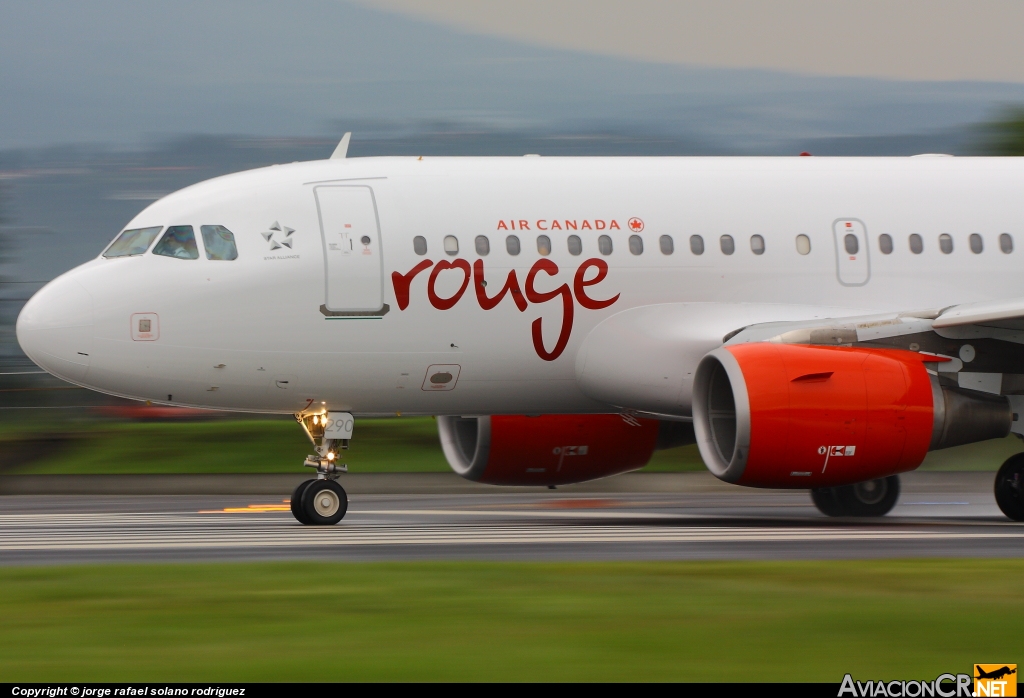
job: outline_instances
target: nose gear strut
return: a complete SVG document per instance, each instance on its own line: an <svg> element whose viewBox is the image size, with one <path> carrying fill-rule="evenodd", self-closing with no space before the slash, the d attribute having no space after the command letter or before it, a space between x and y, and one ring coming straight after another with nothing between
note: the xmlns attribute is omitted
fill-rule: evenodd
<svg viewBox="0 0 1024 698"><path fill-rule="evenodd" d="M352 415L346 412L330 412L324 411L299 413L294 416L314 446L315 453L307 456L303 465L317 470L317 479L304 481L295 490L291 499L291 511L298 521L306 525L333 525L343 518L347 510L348 500L344 489L336 482L340 475L348 471L347 464L337 462L340 451L348 449L353 430L354 421Z"/></svg>

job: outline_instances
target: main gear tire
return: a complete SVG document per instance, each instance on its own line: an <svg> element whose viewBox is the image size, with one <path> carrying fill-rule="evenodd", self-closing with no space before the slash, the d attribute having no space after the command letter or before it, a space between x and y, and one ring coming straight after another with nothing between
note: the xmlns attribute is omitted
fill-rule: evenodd
<svg viewBox="0 0 1024 698"><path fill-rule="evenodd" d="M831 487L811 489L811 495L812 501L818 510L823 514L830 517L839 517L847 515L845 510L837 495L837 488Z"/></svg>
<svg viewBox="0 0 1024 698"><path fill-rule="evenodd" d="M837 498L840 502L847 516L866 517L880 517L889 513L897 502L900 492L899 476L893 475L883 478L875 479L837 488Z"/></svg>
<svg viewBox="0 0 1024 698"><path fill-rule="evenodd" d="M1024 521L1024 453L1013 455L1004 462L997 473L994 484L995 498L1000 510L1009 518L1014 521Z"/></svg>
<svg viewBox="0 0 1024 698"><path fill-rule="evenodd" d="M310 525L335 525L346 515L348 503L346 492L338 483L332 480L323 479L313 481L305 490L302 495L302 510Z"/></svg>

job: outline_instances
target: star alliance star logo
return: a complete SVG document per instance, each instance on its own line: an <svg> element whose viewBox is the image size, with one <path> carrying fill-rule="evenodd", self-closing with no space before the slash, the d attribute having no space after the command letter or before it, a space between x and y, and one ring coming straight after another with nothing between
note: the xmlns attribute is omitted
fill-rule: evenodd
<svg viewBox="0 0 1024 698"><path fill-rule="evenodd" d="M283 247L293 249L294 240L290 237L294 234L295 230L289 227L280 225L276 220L270 228L268 232L261 233L261 236L269 243L271 251L277 250Z"/></svg>

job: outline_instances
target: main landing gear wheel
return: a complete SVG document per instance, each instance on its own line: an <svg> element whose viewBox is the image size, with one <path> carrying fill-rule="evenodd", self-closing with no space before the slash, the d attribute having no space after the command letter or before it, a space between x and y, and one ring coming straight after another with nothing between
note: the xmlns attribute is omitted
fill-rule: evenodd
<svg viewBox="0 0 1024 698"><path fill-rule="evenodd" d="M839 516L878 517L883 516L890 512L897 502L900 491L899 477L894 475L887 477L858 483L851 485L811 490L812 501L823 514L834 517Z"/></svg>
<svg viewBox="0 0 1024 698"><path fill-rule="evenodd" d="M826 488L811 489L811 497L814 504L819 511L827 516L834 517L844 516L845 512L836 495L836 488Z"/></svg>
<svg viewBox="0 0 1024 698"><path fill-rule="evenodd" d="M1006 460L1000 468L996 476L994 489L996 502L1003 513L1013 521L1024 521L1024 454L1017 454Z"/></svg>
<svg viewBox="0 0 1024 698"><path fill-rule="evenodd" d="M333 480L325 479L319 479L310 482L302 493L300 507L303 518L299 521L308 525L333 525L339 522L346 514L348 503L347 496L344 489Z"/></svg>

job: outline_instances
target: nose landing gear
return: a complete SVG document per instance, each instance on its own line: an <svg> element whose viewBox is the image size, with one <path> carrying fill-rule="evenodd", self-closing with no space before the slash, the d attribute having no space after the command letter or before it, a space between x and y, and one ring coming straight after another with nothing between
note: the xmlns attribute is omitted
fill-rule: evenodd
<svg viewBox="0 0 1024 698"><path fill-rule="evenodd" d="M337 463L338 451L347 449L353 430L353 419L350 413L321 412L313 414L296 414L296 418L315 447L316 453L308 456L303 465L317 469L317 479L304 481L294 491L291 498L291 511L296 520L305 525L332 525L337 523L346 515L348 504L347 493L337 482L339 475L347 471L347 465Z"/></svg>
<svg viewBox="0 0 1024 698"><path fill-rule="evenodd" d="M833 517L845 516L872 517L884 516L892 510L898 499L900 490L899 477L894 475L887 477L844 486L815 489L811 490L811 498L815 505L823 514Z"/></svg>

